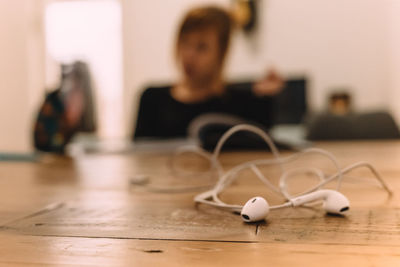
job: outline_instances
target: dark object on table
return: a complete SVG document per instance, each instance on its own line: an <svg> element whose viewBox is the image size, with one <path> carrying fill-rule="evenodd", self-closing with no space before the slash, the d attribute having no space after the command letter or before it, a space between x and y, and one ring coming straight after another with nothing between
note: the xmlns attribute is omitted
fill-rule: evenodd
<svg viewBox="0 0 400 267"><path fill-rule="evenodd" d="M400 133L398 127L390 114L384 111L375 112L359 114L337 115L329 114L329 113L317 115L309 120L308 125L308 130L307 139L312 140L338 140L379 139L396 139L400 138Z"/></svg>

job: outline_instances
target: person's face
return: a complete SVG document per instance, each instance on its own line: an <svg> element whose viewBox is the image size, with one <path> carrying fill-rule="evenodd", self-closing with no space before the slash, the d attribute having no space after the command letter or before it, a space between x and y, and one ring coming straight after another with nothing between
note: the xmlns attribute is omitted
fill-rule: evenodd
<svg viewBox="0 0 400 267"><path fill-rule="evenodd" d="M198 83L206 82L216 75L221 71L221 62L217 31L210 28L185 34L180 41L178 45L178 59L185 78L191 81Z"/></svg>

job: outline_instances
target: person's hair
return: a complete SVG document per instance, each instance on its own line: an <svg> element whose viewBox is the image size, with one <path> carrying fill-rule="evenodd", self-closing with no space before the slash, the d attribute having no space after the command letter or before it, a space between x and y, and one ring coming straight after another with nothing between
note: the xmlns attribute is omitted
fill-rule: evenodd
<svg viewBox="0 0 400 267"><path fill-rule="evenodd" d="M179 45L185 35L189 33L196 32L203 30L210 29L215 29L217 33L218 37L219 50L220 60L222 64L228 50L233 26L233 20L228 12L221 8L213 6L207 6L205 7L200 7L192 9L188 11L184 18L178 31L177 41L176 46L176 53L178 56Z"/></svg>

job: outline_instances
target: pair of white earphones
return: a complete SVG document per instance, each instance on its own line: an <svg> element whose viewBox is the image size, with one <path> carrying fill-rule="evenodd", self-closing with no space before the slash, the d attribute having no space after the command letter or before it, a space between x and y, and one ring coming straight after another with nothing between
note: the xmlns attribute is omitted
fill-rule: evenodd
<svg viewBox="0 0 400 267"><path fill-rule="evenodd" d="M219 178L216 184L212 189L197 195L193 200L197 203L201 203L217 207L241 214L242 219L246 222L253 222L264 220L267 216L270 210L301 206L306 206L312 203L323 201L323 206L326 212L330 214L344 215L350 208L349 200L339 191L343 175L356 168L363 167L369 168L385 190L390 194L392 193L388 186L371 164L364 162L359 162L351 165L345 168L340 168L336 158L330 153L324 150L316 148L311 148L287 157L281 157L278 150L269 136L261 129L252 125L242 124L233 127L224 134L218 142L212 154L197 147L183 147L177 151L176 155L191 152L195 153L209 160L211 165L210 171L217 171ZM227 140L234 134L240 131L246 131L251 132L263 138L270 148L274 156L274 159L262 159L249 161L236 166L225 173L218 159L222 147ZM219 198L219 194L237 179L238 173L245 169L251 169L262 182L273 191L286 199L286 202L280 205L270 206L267 200L260 196L254 197L249 200L243 205L234 205L225 203ZM319 154L329 158L334 164L337 170L335 174L327 176L320 169L312 168L302 168L285 170L284 164L294 161L303 155L311 153ZM310 173L315 175L320 179L320 183L314 186L305 192L295 196L289 194L287 188L287 180L295 175L295 174ZM262 173L258 166L279 165L282 174L280 178L279 188L272 184ZM322 189L322 187L333 180L338 180L337 190Z"/></svg>
<svg viewBox="0 0 400 267"><path fill-rule="evenodd" d="M325 211L330 214L344 215L349 209L350 205L349 200L344 195L337 191L324 189L326 190L318 190L314 192L296 197L281 205L270 206L266 199L260 196L254 197L247 201L244 206L223 204L223 203L210 202L205 200L212 197L209 191L198 195L195 198L195 202L208 204L233 211L240 212L242 219L246 222L254 222L264 220L271 209L279 209L289 207L295 207L317 201L322 200Z"/></svg>

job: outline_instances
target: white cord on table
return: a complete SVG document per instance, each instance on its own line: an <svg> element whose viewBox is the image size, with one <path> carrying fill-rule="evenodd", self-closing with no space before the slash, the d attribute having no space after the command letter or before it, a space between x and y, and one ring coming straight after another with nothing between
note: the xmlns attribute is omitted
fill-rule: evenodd
<svg viewBox="0 0 400 267"><path fill-rule="evenodd" d="M271 206L270 209L278 209L291 206L290 201L294 197L310 193L320 189L327 184L335 180L337 181L337 185L336 189L340 190L344 175L357 168L364 167L369 169L384 189L390 194L393 194L389 187L372 165L366 162L358 162L344 168L341 168L335 156L331 153L325 150L317 148L310 148L286 157L282 157L272 140L263 130L254 126L245 124L241 124L233 127L226 132L219 140L212 154L197 146L187 146L179 148L174 154L170 162L170 166L175 175L196 176L204 176L211 177L216 174L219 177L213 187L209 190L197 195L194 199L196 203L201 203L227 209L236 212L241 212L242 205L227 204L220 199L219 195L237 179L240 172L249 168L254 173L259 180L275 193L285 198L289 202L279 205ZM261 137L269 147L273 155L273 158L251 160L238 165L227 171L223 169L222 165L218 159L224 144L230 137L240 131L246 131L251 132ZM295 168L286 170L285 165L299 159L308 154L319 154L329 159L333 164L336 170L335 174L327 175L320 169L313 167L307 167ZM193 153L209 161L210 165L209 169L200 173L181 170L176 168L175 163L176 158L186 153ZM318 184L299 194L291 195L288 191L288 180L300 174L314 174L320 181ZM259 167L273 165L278 165L280 169L281 173L279 181L279 187L275 186L260 170ZM212 186L211 184L204 186L185 187L175 191L174 188L149 188L149 191L166 193L187 192Z"/></svg>
<svg viewBox="0 0 400 267"><path fill-rule="evenodd" d="M342 169L339 164L335 156L329 152L322 149L316 148L307 149L293 155L285 157L281 157L276 147L269 136L263 131L255 126L247 125L237 125L228 130L219 140L216 147L213 152L211 159L211 166L218 166L217 172L219 173L220 177L214 188L207 192L208 195L200 194L194 198L196 202L207 204L236 211L243 206L237 205L227 204L220 200L219 195L222 192L237 179L239 172L249 168L255 173L257 178L261 181L274 192L279 194L289 201L295 197L288 193L287 180L295 174L308 173L314 174L321 180L320 183L312 187L306 191L296 196L306 194L320 189L325 185L337 179L337 190L340 190L343 175L359 167L365 167L369 168L385 190L390 194L392 193L388 186L371 164L364 162L358 162ZM236 166L224 173L222 166L218 160L218 157L225 142L234 134L240 131L248 131L256 134L262 137L273 153L275 159L261 159L248 161ZM283 165L294 161L305 155L310 153L314 153L322 155L328 158L334 165L337 171L336 173L330 176L326 177L322 170L315 168L301 168L286 170ZM279 184L279 188L273 185L261 172L258 167L267 165L278 165L282 171ZM273 209L288 207L289 203L270 207Z"/></svg>

